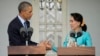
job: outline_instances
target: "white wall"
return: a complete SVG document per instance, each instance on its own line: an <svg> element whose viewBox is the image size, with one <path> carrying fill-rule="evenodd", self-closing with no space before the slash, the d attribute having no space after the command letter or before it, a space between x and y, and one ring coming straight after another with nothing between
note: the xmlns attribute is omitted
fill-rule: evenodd
<svg viewBox="0 0 100 56"><path fill-rule="evenodd" d="M100 44L99 44L99 41L100 41L100 0L68 0L68 16L70 15L70 13L72 13L72 12L78 12L82 14L88 27L88 31L90 32L93 42L93 46L95 46L96 47L96 56L100 56ZM69 17L68 18L69 18Z"/></svg>
<svg viewBox="0 0 100 56"><path fill-rule="evenodd" d="M0 56L7 56L7 47L9 43L8 44L8 39L7 30L9 22L18 15L18 11L17 8L19 4L21 1L26 1L24 0L0 0ZM25 0L31 2L31 4L33 0Z"/></svg>

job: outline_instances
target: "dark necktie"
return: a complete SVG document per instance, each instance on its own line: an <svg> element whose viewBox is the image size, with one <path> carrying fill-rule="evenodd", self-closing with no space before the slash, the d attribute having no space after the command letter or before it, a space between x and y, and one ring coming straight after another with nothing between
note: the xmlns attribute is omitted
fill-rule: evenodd
<svg viewBox="0 0 100 56"><path fill-rule="evenodd" d="M24 26L26 29L30 27L30 22L29 21L25 21L24 24Z"/></svg>

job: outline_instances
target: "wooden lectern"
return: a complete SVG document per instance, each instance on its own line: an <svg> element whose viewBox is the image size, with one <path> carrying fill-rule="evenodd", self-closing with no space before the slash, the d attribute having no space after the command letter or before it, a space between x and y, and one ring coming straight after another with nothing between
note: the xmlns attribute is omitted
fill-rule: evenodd
<svg viewBox="0 0 100 56"><path fill-rule="evenodd" d="M93 47L69 47L65 48L59 47L58 50L57 55L60 56L95 56L95 48Z"/></svg>
<svg viewBox="0 0 100 56"><path fill-rule="evenodd" d="M27 55L32 56L45 56L46 51L45 47L39 46L9 46L8 49L8 56L12 56L15 55L19 56L24 55L29 56Z"/></svg>

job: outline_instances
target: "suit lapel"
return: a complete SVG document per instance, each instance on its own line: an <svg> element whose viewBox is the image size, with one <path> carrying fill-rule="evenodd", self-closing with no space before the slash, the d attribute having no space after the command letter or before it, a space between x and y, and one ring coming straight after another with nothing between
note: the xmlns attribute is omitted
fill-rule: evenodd
<svg viewBox="0 0 100 56"><path fill-rule="evenodd" d="M17 23L20 27L20 28L24 26L23 25L19 19L17 15L16 19Z"/></svg>

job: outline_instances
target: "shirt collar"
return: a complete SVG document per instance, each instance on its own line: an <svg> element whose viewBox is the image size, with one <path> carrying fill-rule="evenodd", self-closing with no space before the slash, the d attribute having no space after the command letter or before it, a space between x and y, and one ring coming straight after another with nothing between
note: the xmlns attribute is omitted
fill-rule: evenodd
<svg viewBox="0 0 100 56"><path fill-rule="evenodd" d="M24 27L24 24L25 20L19 15L18 16L19 19L23 25Z"/></svg>

